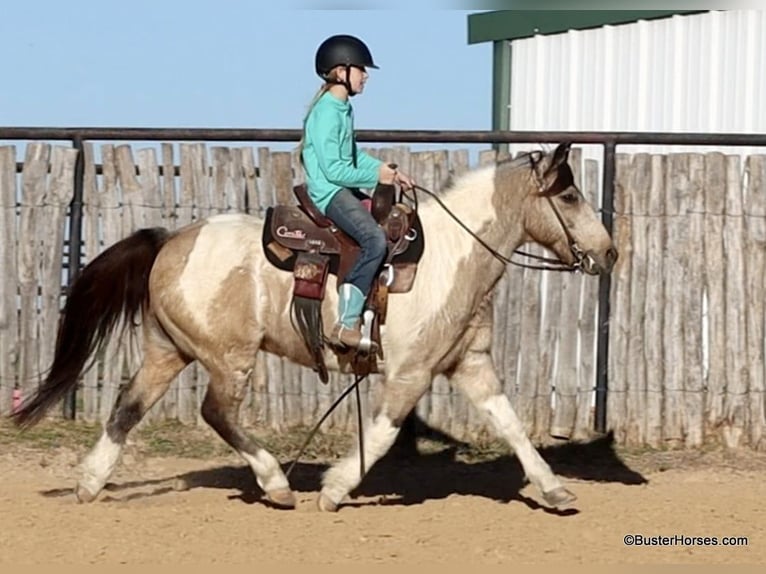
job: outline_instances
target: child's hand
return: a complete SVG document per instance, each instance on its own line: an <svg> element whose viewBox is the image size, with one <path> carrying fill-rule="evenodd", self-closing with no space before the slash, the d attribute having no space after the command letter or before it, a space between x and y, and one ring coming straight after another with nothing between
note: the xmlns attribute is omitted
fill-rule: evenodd
<svg viewBox="0 0 766 574"><path fill-rule="evenodd" d="M379 177L380 183L391 185L395 183L406 189L411 189L415 186L415 181L407 175L401 172L397 171L395 164L384 164L386 163L380 165Z"/></svg>
<svg viewBox="0 0 766 574"><path fill-rule="evenodd" d="M406 189L411 189L417 184L412 178L405 174L397 171L395 176L395 180L397 184Z"/></svg>
<svg viewBox="0 0 766 574"><path fill-rule="evenodd" d="M382 163L379 169L379 179L380 183L390 185L394 184L397 175L397 171L388 164Z"/></svg>

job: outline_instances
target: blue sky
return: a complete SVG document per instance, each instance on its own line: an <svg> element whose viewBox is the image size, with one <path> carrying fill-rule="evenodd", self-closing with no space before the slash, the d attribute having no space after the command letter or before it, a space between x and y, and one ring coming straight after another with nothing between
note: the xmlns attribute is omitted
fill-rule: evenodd
<svg viewBox="0 0 766 574"><path fill-rule="evenodd" d="M297 128L320 81L312 71L315 47L328 35L342 32L358 35L368 43L381 70L374 70L364 94L354 99L357 129L491 129L491 44L467 45L467 16L474 11L438 9L400 10L332 10L264 9L252 0L188 0L182 3L145 0L126 2L39 0L35 2L4 2L0 24L0 52L4 55L0 80L0 126L57 126Z"/></svg>

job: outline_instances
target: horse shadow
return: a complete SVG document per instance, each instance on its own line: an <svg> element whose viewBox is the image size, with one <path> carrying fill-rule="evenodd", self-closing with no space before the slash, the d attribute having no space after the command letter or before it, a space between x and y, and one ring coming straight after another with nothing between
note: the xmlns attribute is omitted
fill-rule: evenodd
<svg viewBox="0 0 766 574"><path fill-rule="evenodd" d="M371 505L417 505L429 500L442 499L454 495L473 495L504 503L516 500L533 509L563 515L576 514L576 509L554 510L521 493L527 482L521 466L514 454L500 455L492 459L470 462L460 456L469 445L416 422L390 450L368 473L361 485L351 492L351 501L343 503L343 507L359 507ZM101 501L124 501L167 494L176 491L200 488L233 491L227 498L250 504L271 505L255 481L248 465L226 465L163 478L108 484ZM537 448L556 475L577 480L639 485L649 482L643 475L627 466L616 451L613 434L609 434L584 442L570 442ZM293 466L289 479L292 489L297 493L319 492L322 476L330 465L323 462L288 462L283 463L284 471ZM414 440L419 436L441 442L445 448L436 452L420 453ZM47 496L62 496L72 489L60 489L41 493ZM145 491L120 495L116 493L139 487Z"/></svg>

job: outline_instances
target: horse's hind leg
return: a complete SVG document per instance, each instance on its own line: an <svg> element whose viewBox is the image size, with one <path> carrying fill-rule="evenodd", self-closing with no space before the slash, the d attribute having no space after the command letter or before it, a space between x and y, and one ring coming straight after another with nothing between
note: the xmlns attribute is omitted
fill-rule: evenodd
<svg viewBox="0 0 766 574"><path fill-rule="evenodd" d="M79 502L89 502L95 499L106 483L115 468L129 432L143 417L146 413L167 390L174 377L190 362L189 358L182 355L178 350L167 343L151 341L145 344L143 363L128 385L121 389L114 407L100 439L82 463L83 475L76 488L76 494Z"/></svg>
<svg viewBox="0 0 766 574"><path fill-rule="evenodd" d="M236 370L223 373L211 369L211 378L202 407L202 415L205 421L251 466L258 484L265 493L268 500L276 506L282 508L294 508L297 502L277 459L247 434L238 422L239 409L244 396L250 370Z"/></svg>
<svg viewBox="0 0 766 574"><path fill-rule="evenodd" d="M576 500L576 496L564 487L529 439L507 396L503 393L494 369L489 352L481 351L468 351L450 377L451 382L465 394L471 402L489 421L498 435L506 440L514 451L531 483L539 489L547 503L556 507L564 506Z"/></svg>

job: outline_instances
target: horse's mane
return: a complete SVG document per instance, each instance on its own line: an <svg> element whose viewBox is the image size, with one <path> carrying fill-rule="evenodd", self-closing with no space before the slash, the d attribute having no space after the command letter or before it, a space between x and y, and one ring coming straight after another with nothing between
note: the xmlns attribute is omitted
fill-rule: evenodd
<svg viewBox="0 0 766 574"><path fill-rule="evenodd" d="M475 181L484 177L488 171L502 170L511 171L525 169L533 173L546 158L551 156L551 152L540 150L532 150L518 153L515 157L509 155L503 157L494 163L477 167L457 176L452 172L443 183L438 196L442 199L447 199L455 193L459 193L464 190L472 188ZM543 196L553 197L569 187L574 186L574 175L568 163L563 161L556 168L557 172L555 180L542 192ZM419 205L428 206L436 200L429 194L417 193L417 201ZM550 168L542 175L543 179L548 175ZM412 198L412 192L408 192L408 197Z"/></svg>
<svg viewBox="0 0 766 574"><path fill-rule="evenodd" d="M532 170L544 158L546 154L539 150L535 150L528 152L520 152L516 157L506 156L494 163L478 167L456 176L454 173L450 173L442 185L440 196L447 196L452 192L463 188L470 184L470 180L477 177L481 177L485 173L490 170L494 170L501 167L512 170L526 167ZM420 203L427 203L434 200L429 195L419 200Z"/></svg>

